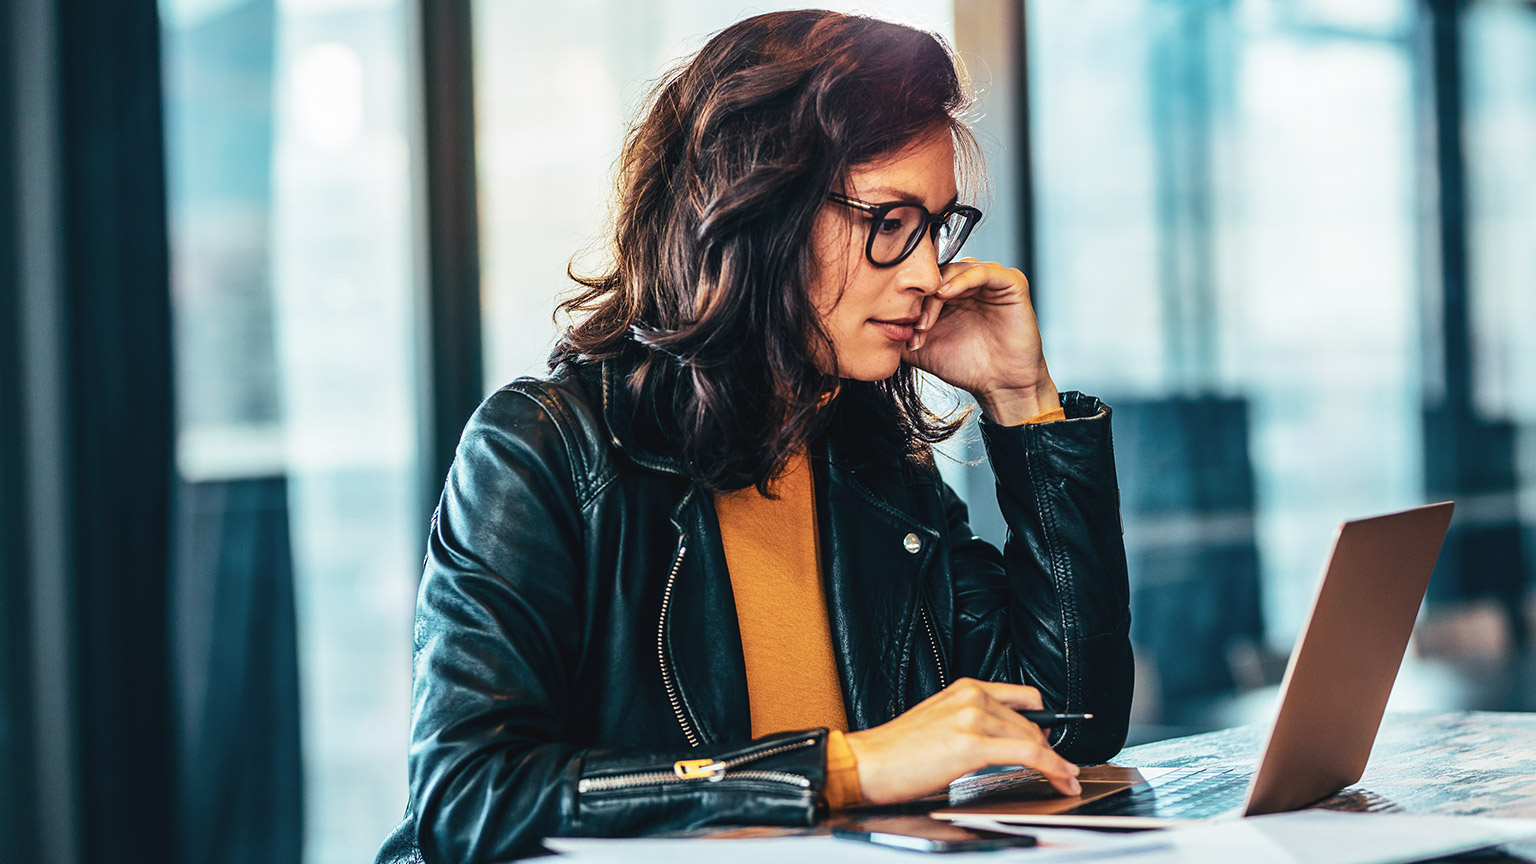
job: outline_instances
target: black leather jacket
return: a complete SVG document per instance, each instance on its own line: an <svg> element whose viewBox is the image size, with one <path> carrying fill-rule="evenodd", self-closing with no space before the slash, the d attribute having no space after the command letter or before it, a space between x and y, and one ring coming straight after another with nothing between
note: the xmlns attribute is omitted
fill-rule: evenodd
<svg viewBox="0 0 1536 864"><path fill-rule="evenodd" d="M531 853L549 835L615 835L718 823L812 823L824 779L826 729L751 738L746 680L735 609L711 497L691 482L674 456L641 446L630 427L620 372L608 364L564 365L548 379L522 379L491 395L466 427L434 521L416 615L408 817L380 852L379 861L472 862ZM835 434L811 448L826 596L848 721L853 730L885 723L960 676L1033 684L1053 710L1094 712L1095 722L1057 730L1054 746L1080 763L1106 760L1123 746L1132 687L1127 583L1107 406L1088 396L1065 393L1066 421L1018 428L981 424L1011 537L1004 552L971 535L965 506L939 476L930 458L872 465ZM686 779L679 760L700 760L702 778Z"/></svg>

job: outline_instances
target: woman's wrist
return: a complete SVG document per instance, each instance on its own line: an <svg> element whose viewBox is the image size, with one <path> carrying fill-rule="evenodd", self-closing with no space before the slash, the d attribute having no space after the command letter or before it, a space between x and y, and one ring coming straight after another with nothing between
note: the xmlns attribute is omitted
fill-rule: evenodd
<svg viewBox="0 0 1536 864"><path fill-rule="evenodd" d="M1038 384L1016 388L1000 388L972 394L986 417L994 423L1004 426L1019 425L1043 413L1059 409L1061 404L1058 390L1047 373Z"/></svg>

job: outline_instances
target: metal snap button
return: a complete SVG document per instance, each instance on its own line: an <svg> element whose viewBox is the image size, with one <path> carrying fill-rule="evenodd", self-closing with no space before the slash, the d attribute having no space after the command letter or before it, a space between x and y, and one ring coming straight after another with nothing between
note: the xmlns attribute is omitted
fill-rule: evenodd
<svg viewBox="0 0 1536 864"><path fill-rule="evenodd" d="M908 533L903 541L903 546L908 553L915 554L919 552L921 548L921 542L915 533Z"/></svg>

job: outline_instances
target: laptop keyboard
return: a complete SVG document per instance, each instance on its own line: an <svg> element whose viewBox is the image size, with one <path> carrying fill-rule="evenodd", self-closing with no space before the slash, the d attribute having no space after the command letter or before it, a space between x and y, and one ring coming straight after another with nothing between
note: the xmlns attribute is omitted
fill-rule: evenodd
<svg viewBox="0 0 1536 864"><path fill-rule="evenodd" d="M1153 816L1167 818L1202 818L1219 815L1240 807L1243 803L1252 774L1246 770L1226 768L1193 768L1174 770L1150 779L1139 785L1077 806L1069 812L1073 815Z"/></svg>

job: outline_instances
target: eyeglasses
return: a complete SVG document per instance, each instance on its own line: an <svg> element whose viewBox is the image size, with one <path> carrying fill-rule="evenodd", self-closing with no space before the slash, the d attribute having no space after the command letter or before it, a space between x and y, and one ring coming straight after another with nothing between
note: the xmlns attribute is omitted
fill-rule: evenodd
<svg viewBox="0 0 1536 864"><path fill-rule="evenodd" d="M923 206L907 202L874 204L831 192L828 200L870 215L870 231L865 250L867 259L876 267L891 267L903 261L914 252L925 233L930 234L935 244L937 264L942 266L953 259L983 214L978 208L964 205L952 205L933 215Z"/></svg>

